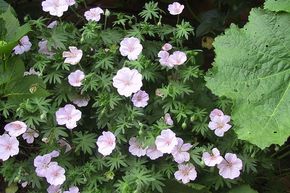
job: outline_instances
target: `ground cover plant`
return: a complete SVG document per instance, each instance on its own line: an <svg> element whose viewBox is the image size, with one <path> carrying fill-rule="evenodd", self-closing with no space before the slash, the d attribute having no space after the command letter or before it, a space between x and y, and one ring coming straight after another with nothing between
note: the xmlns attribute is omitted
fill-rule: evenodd
<svg viewBox="0 0 290 193"><path fill-rule="evenodd" d="M20 192L77 193L155 193L159 192L206 193L284 193L289 192L289 160L290 112L289 108L290 30L290 0L270 0L245 8L242 1L211 1L218 8L196 15L190 1L142 1L142 10L131 13L122 9L111 9L99 3L82 0L47 0L33 2L42 14L34 18L32 12L23 14L13 1L7 2L0 0L0 116L1 128L0 143L1 177L0 191L10 193ZM246 19L236 23L235 19L237 10L248 10ZM210 60L211 65L207 65L206 53L214 53L214 60Z"/></svg>

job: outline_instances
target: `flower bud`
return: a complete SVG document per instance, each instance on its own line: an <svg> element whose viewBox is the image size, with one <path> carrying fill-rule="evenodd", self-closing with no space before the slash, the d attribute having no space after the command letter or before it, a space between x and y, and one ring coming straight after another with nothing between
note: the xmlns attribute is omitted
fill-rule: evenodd
<svg viewBox="0 0 290 193"><path fill-rule="evenodd" d="M107 9L106 9L104 14L106 17L110 16L110 11Z"/></svg>

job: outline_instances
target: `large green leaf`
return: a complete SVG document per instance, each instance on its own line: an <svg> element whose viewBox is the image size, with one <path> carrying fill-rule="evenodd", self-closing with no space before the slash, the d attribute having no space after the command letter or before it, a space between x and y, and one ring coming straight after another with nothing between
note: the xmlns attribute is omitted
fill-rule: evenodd
<svg viewBox="0 0 290 193"><path fill-rule="evenodd" d="M8 9L9 5L8 3L3 0L0 0L0 14L4 12Z"/></svg>
<svg viewBox="0 0 290 193"><path fill-rule="evenodd" d="M211 71L206 75L207 85L213 93L219 96L224 96L233 99L234 105L232 111L232 115L234 123L234 129L240 139L248 141L262 148L267 147L272 144L283 144L290 134L290 35L290 29L287 23L290 23L290 14L284 13L277 14L266 10L258 9L253 9L250 14L248 23L241 29L233 25L222 35L216 38L214 44L216 55L214 66Z"/></svg>
<svg viewBox="0 0 290 193"><path fill-rule="evenodd" d="M290 0L266 0L265 5L264 3L264 8L269 10L278 12L281 11L289 12L290 14Z"/></svg>

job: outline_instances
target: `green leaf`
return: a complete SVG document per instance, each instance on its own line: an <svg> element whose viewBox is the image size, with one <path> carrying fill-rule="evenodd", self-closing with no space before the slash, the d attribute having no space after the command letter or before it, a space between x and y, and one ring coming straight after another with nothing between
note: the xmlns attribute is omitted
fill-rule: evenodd
<svg viewBox="0 0 290 193"><path fill-rule="evenodd" d="M264 8L269 10L272 11L278 12L283 11L290 13L290 0L266 0L265 5L264 3Z"/></svg>
<svg viewBox="0 0 290 193"><path fill-rule="evenodd" d="M248 185L243 185L239 186L235 188L234 188L227 193L258 193L258 192L254 190Z"/></svg>
<svg viewBox="0 0 290 193"><path fill-rule="evenodd" d="M253 9L249 17L249 21L242 30L233 24L223 35L216 38L214 44L216 55L214 66L212 70L206 75L207 85L213 93L219 96L225 96L233 100L234 104L232 111L232 116L234 123L234 129L237 134L239 139L246 140L254 144L263 149L273 144L283 144L290 134L290 103L290 77L289 73L290 69L290 28L285 24L290 22L290 14L276 14L272 12L260 9Z"/></svg>
<svg viewBox="0 0 290 193"><path fill-rule="evenodd" d="M0 14L4 12L8 9L9 5L8 3L3 0L0 0Z"/></svg>
<svg viewBox="0 0 290 193"><path fill-rule="evenodd" d="M19 26L20 26L18 19L13 15L12 10L10 7L5 12L0 15L0 19L1 17L5 22L5 27L7 31L6 37L5 40L8 41L12 41L10 40L14 39L14 35L15 35L17 31Z"/></svg>

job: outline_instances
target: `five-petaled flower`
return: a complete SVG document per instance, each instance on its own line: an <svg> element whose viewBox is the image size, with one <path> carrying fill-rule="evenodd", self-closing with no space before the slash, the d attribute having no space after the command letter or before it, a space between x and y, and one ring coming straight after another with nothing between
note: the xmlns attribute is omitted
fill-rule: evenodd
<svg viewBox="0 0 290 193"><path fill-rule="evenodd" d="M223 178L228 179L234 179L240 176L240 170L242 170L243 164L241 159L237 158L236 154L231 153L227 153L225 156L225 160L224 158L221 163L217 165L218 169L219 169L219 173Z"/></svg>
<svg viewBox="0 0 290 193"><path fill-rule="evenodd" d="M134 106L137 107L144 107L148 105L149 95L144 91L140 90L134 94L131 100L132 101Z"/></svg>
<svg viewBox="0 0 290 193"><path fill-rule="evenodd" d="M56 120L59 125L67 125L65 126L69 129L72 129L76 127L77 126L76 122L80 120L82 115L81 111L77 110L74 105L68 104L61 108L55 113L56 115Z"/></svg>
<svg viewBox="0 0 290 193"><path fill-rule="evenodd" d="M16 138L15 136L10 136L7 134L2 134L4 135L0 135L0 159L4 161L6 161L9 157L13 157L13 156L18 154L19 152L19 142Z"/></svg>
<svg viewBox="0 0 290 193"><path fill-rule="evenodd" d="M209 122L208 127L212 130L214 130L214 133L219 137L225 136L224 135L224 133L228 131L231 127L231 125L227 123L230 122L230 116L226 115L222 116L214 116L212 120Z"/></svg>
<svg viewBox="0 0 290 193"><path fill-rule="evenodd" d="M75 65L80 62L81 59L83 55L83 51L79 49L76 48L78 47L70 46L69 49L69 51L64 51L62 55L63 57L64 59L65 57L64 63L69 63L67 64Z"/></svg>
<svg viewBox="0 0 290 193"><path fill-rule="evenodd" d="M136 60L142 51L143 47L141 44L139 39L134 37L128 37L130 38L125 38L121 41L119 50L122 56L127 56L129 60Z"/></svg>
<svg viewBox="0 0 290 193"><path fill-rule="evenodd" d="M34 138L37 138L39 136L38 132L35 131L35 130L28 128L26 132L22 134L22 138L25 140L26 140L27 143L30 144L34 142Z"/></svg>
<svg viewBox="0 0 290 193"><path fill-rule="evenodd" d="M184 8L184 5L179 4L181 3L175 2L173 3L168 5L168 11L169 11L171 15L177 15L181 14Z"/></svg>
<svg viewBox="0 0 290 193"><path fill-rule="evenodd" d="M90 10L86 11L84 15L87 21L94 21L98 22L100 20L101 16L101 14L104 14L104 11L99 7L95 7L97 8L91 8Z"/></svg>
<svg viewBox="0 0 290 193"><path fill-rule="evenodd" d="M138 142L136 137L131 137L129 141L129 152L133 155L139 157L144 156L146 154L147 148L148 147L143 148L145 147L141 147L143 146Z"/></svg>
<svg viewBox="0 0 290 193"><path fill-rule="evenodd" d="M9 134L11 136L17 137L26 132L27 128L27 126L24 122L20 121L16 121L6 124L4 128Z"/></svg>
<svg viewBox="0 0 290 193"><path fill-rule="evenodd" d="M177 180L182 181L183 184L187 184L188 182L193 181L196 179L197 175L197 173L194 166L192 164L188 163L189 164L182 164L178 165L178 171L175 172L174 175Z"/></svg>
<svg viewBox="0 0 290 193"><path fill-rule="evenodd" d="M162 130L160 135L156 137L155 144L158 150L163 153L172 153L173 148L178 144L178 141L176 135L172 130L168 129L164 130Z"/></svg>
<svg viewBox="0 0 290 193"><path fill-rule="evenodd" d="M205 164L206 165L212 167L216 165L221 163L223 159L223 158L220 154L219 150L217 148L213 148L212 151L212 153L204 152L202 156L202 159Z"/></svg>
<svg viewBox="0 0 290 193"><path fill-rule="evenodd" d="M71 86L76 87L80 87L82 85L82 81L85 77L85 76L84 72L80 70L76 70L76 71L70 73L68 77L68 81Z"/></svg>
<svg viewBox="0 0 290 193"><path fill-rule="evenodd" d="M117 90L119 94L124 96L128 97L132 95L132 93L137 93L135 92L139 91L143 84L142 83L142 76L136 69L132 69L132 70L126 67L121 68L123 69L118 70L117 74L113 77L113 86L118 89Z"/></svg>
<svg viewBox="0 0 290 193"><path fill-rule="evenodd" d="M97 143L99 153L100 153L105 156L110 155L115 148L116 146L116 139L115 135L111 132L110 131L106 132L104 131L101 136L99 136L96 143Z"/></svg>
<svg viewBox="0 0 290 193"><path fill-rule="evenodd" d="M181 163L186 162L190 160L190 154L188 153L189 149L193 146L192 145L188 143L184 143L182 139L181 138L177 138L178 142L178 143L173 149L171 153L172 154L175 161L176 162L180 164Z"/></svg>
<svg viewBox="0 0 290 193"><path fill-rule="evenodd" d="M61 17L65 11L67 11L69 6L66 0L46 0L42 2L42 7L43 11L48 12L49 12L50 15L54 16Z"/></svg>

